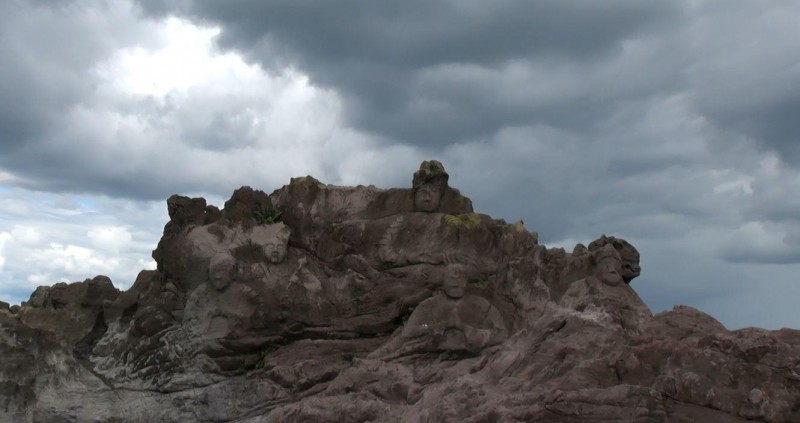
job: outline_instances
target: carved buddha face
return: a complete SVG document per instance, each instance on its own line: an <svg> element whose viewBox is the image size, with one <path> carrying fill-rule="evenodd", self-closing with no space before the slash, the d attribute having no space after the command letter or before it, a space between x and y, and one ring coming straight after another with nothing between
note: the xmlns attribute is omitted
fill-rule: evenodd
<svg viewBox="0 0 800 423"><path fill-rule="evenodd" d="M457 299L464 296L467 283L467 276L466 271L463 266L457 265L452 265L447 267L444 278L443 285L443 290L446 296L452 299Z"/></svg>
<svg viewBox="0 0 800 423"><path fill-rule="evenodd" d="M437 210L440 204L441 198L443 194L442 190L439 186L429 183L419 186L415 192L414 199L415 211L432 212Z"/></svg>
<svg viewBox="0 0 800 423"><path fill-rule="evenodd" d="M209 266L209 279L212 287L218 291L223 291L228 287L235 276L235 269L236 267L234 258L229 253L220 253L212 257Z"/></svg>
<svg viewBox="0 0 800 423"><path fill-rule="evenodd" d="M287 227L282 223L267 225L260 225L252 229L249 234L249 240L255 244L260 246L264 254L266 261L271 264L280 264L286 260L288 243L290 233Z"/></svg>
<svg viewBox="0 0 800 423"><path fill-rule="evenodd" d="M278 264L284 261L286 257L286 246L281 239L275 239L269 242L264 245L264 251L267 259L270 263L274 264Z"/></svg>
<svg viewBox="0 0 800 423"><path fill-rule="evenodd" d="M611 286L616 286L623 282L622 271L622 262L612 257L606 257L598 263L596 270L596 276L605 284Z"/></svg>

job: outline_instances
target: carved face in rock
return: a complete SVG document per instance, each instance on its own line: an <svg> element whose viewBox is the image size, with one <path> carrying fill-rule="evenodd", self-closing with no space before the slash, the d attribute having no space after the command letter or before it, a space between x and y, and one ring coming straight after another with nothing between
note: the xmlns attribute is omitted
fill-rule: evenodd
<svg viewBox="0 0 800 423"><path fill-rule="evenodd" d="M425 212L431 212L436 211L439 207L443 193L443 189L436 184L429 183L420 186L415 190L414 199L415 210Z"/></svg>
<svg viewBox="0 0 800 423"><path fill-rule="evenodd" d="M593 252L595 252L609 244L613 245L617 252L622 262L622 276L625 283L630 283L632 280L640 275L641 269L639 262L640 258L639 252L635 247L625 240L620 238L610 237L603 235L589 245L589 249Z"/></svg>
<svg viewBox="0 0 800 423"><path fill-rule="evenodd" d="M616 286L623 282L622 269L622 262L616 257L609 255L601 259L597 265L595 272L596 276L605 284L611 286Z"/></svg>
<svg viewBox="0 0 800 423"><path fill-rule="evenodd" d="M272 242L268 242L263 246L266 257L268 261L273 264L278 264L284 261L286 257L286 246L281 240L277 239Z"/></svg>
<svg viewBox="0 0 800 423"><path fill-rule="evenodd" d="M288 242L290 231L283 223L277 223L275 224L258 226L252 229L249 235L250 241L260 246L264 252L267 262L273 264L277 264L281 263L286 259Z"/></svg>
<svg viewBox="0 0 800 423"><path fill-rule="evenodd" d="M227 253L219 253L212 257L209 266L209 280L212 287L218 291L224 291L235 277L236 264L234 257Z"/></svg>
<svg viewBox="0 0 800 423"><path fill-rule="evenodd" d="M457 299L464 296L467 284L467 278L466 269L460 265L449 265L446 269L443 282L443 290L446 296L453 299Z"/></svg>
<svg viewBox="0 0 800 423"><path fill-rule="evenodd" d="M628 283L633 279L639 276L641 271L641 268L639 264L640 258L639 252L630 244L623 240L621 244L621 248L616 248L622 260L622 275L625 282Z"/></svg>

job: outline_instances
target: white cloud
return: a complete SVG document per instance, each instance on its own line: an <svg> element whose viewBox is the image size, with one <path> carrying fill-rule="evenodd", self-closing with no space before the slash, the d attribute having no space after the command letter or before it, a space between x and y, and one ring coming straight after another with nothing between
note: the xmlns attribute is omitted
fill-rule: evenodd
<svg viewBox="0 0 800 423"><path fill-rule="evenodd" d="M97 227L87 232L87 236L95 247L112 251L118 252L129 245L132 240L132 236L125 227L113 226L109 226L105 227Z"/></svg>
<svg viewBox="0 0 800 423"><path fill-rule="evenodd" d="M50 285L56 282L59 282L63 280L54 281L51 276L51 273L33 273L28 275L27 280L32 286Z"/></svg>
<svg viewBox="0 0 800 423"><path fill-rule="evenodd" d="M2 269L5 263L5 259L3 255L3 251L6 243L10 240L12 239L12 235L10 233L6 232L0 232L0 271L2 271Z"/></svg>
<svg viewBox="0 0 800 423"><path fill-rule="evenodd" d="M149 49L139 46L124 49L117 52L110 61L98 67L97 72L104 79L111 81L120 91L136 95L150 95L160 97L177 90L183 92L192 87L214 79L224 78L226 73L234 73L239 77L258 72L242 61L238 55L230 53L212 56L213 40L221 31L217 28L199 27L181 19L169 17L161 26L160 36L162 44L156 49Z"/></svg>
<svg viewBox="0 0 800 423"><path fill-rule="evenodd" d="M1 170L0 171L0 183L11 183L15 181L16 179L14 175L10 173L5 172Z"/></svg>
<svg viewBox="0 0 800 423"><path fill-rule="evenodd" d="M289 69L279 74L268 74L255 65L248 65L237 54L217 52L211 45L217 30L198 26L174 18L166 21L161 29L162 44L154 48L138 46L122 50L97 66L98 88L90 97L71 108L64 117L63 127L57 139L47 140L50 157L44 161L68 156L85 163L86 174L79 170L73 181L65 181L71 186L102 184L95 189L103 191L129 185L132 194L163 198L180 190L202 191L225 195L238 186L246 184L278 185L299 174L322 174L325 167L356 148L375 144L339 134L340 99L332 92L313 86L305 74ZM345 144L340 151L329 146L334 138Z"/></svg>
<svg viewBox="0 0 800 423"><path fill-rule="evenodd" d="M17 242L24 245L32 245L36 244L40 241L41 237L41 233L37 228L29 226L19 225L15 225L11 232L13 239Z"/></svg>
<svg viewBox="0 0 800 423"><path fill-rule="evenodd" d="M156 262L154 260L150 259L143 259L141 258L137 260L138 265L140 266L141 270L155 270L157 266Z"/></svg>
<svg viewBox="0 0 800 423"><path fill-rule="evenodd" d="M28 209L27 205L23 202L15 198L5 198L0 201L0 213L4 213L16 215L23 215L27 213Z"/></svg>
<svg viewBox="0 0 800 423"><path fill-rule="evenodd" d="M32 250L30 256L25 260L36 264L41 268L43 268L61 272L74 277L79 277L93 273L109 273L115 270L119 264L118 258L103 255L92 249L71 244L65 245L57 243L50 243L48 247Z"/></svg>
<svg viewBox="0 0 800 423"><path fill-rule="evenodd" d="M155 264L149 256L159 240L161 229L168 219L164 202L140 202L102 197L43 194L17 188L12 191L15 197L29 206L31 213L16 215L0 210L0 228L9 227L8 231L0 232L0 255L5 263L0 269L0 300L14 303L26 299L35 287L62 281L80 281L102 273L109 276L118 288L128 288L140 270L154 268ZM72 211L69 215L52 211Z"/></svg>

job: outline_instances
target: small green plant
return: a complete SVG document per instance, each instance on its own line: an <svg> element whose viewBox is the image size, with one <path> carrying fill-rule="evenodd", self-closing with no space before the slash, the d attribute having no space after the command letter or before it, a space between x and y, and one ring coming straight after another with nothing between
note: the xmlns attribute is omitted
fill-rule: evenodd
<svg viewBox="0 0 800 423"><path fill-rule="evenodd" d="M444 294L444 293L443 289L436 289L432 292L432 296L436 296Z"/></svg>
<svg viewBox="0 0 800 423"><path fill-rule="evenodd" d="M408 307L407 312L401 317L400 321L402 326L406 326L407 323L409 319L415 308L415 307L411 306L413 307Z"/></svg>
<svg viewBox="0 0 800 423"><path fill-rule="evenodd" d="M476 213L466 213L457 215L446 214L443 218L448 231L452 233L456 232L460 227L464 227L468 229L473 229L481 223L480 215Z"/></svg>
<svg viewBox="0 0 800 423"><path fill-rule="evenodd" d="M278 346L272 344L268 344L260 353L259 358L254 367L256 369L263 369L266 364L266 358L278 349Z"/></svg>
<svg viewBox="0 0 800 423"><path fill-rule="evenodd" d="M480 278L476 278L469 281L469 284L476 287L480 289L483 289L486 285L488 281L489 280L485 277L478 277Z"/></svg>
<svg viewBox="0 0 800 423"><path fill-rule="evenodd" d="M259 208L252 213L257 223L262 224L272 224L277 223L281 221L282 212L278 210L272 209L263 208Z"/></svg>
<svg viewBox="0 0 800 423"><path fill-rule="evenodd" d="M264 251L263 246L253 242L252 240L248 240L247 242L237 247L233 251L233 255L236 260L248 263L254 263L266 261L266 257Z"/></svg>

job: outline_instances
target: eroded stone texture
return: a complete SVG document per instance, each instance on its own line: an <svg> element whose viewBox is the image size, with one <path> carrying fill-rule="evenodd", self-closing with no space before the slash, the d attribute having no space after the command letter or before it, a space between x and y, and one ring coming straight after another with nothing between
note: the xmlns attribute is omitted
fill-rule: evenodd
<svg viewBox="0 0 800 423"><path fill-rule="evenodd" d="M443 164L428 160L413 175L410 188L340 187L324 184L311 177L295 178L269 195L245 186L235 191L221 211L200 198L173 196L166 201L170 218L153 256L159 268L141 272L130 289L119 293L106 277L37 289L21 307L0 305L0 421L184 422L594 422L598 421L671 422L800 421L800 330L728 329L709 316L685 305L653 316L628 283L640 273L638 250L625 240L607 235L568 251L538 245L536 232L473 211L471 201L449 185Z"/></svg>
<svg viewBox="0 0 800 423"><path fill-rule="evenodd" d="M629 283L640 274L641 270L639 263L640 256L638 250L625 240L611 236L602 235L600 238L591 242L588 248L589 251L594 252L602 248L606 245L612 245L619 255L622 263L622 276L625 283Z"/></svg>
<svg viewBox="0 0 800 423"><path fill-rule="evenodd" d="M596 249L591 255L594 266L594 273L590 276L572 283L559 302L561 306L586 313L594 313L597 319L606 320L618 324L628 330L637 330L640 323L646 320L653 315L649 309L629 286L623 282L623 262L614 246L609 243Z"/></svg>
<svg viewBox="0 0 800 423"><path fill-rule="evenodd" d="M507 337L507 328L500 311L484 298L473 294L466 294L467 280L468 276L466 266L459 264L446 265L442 285L442 293L425 300L413 310L403 328L395 338L370 356L388 358L415 353L436 352L446 352L478 354L487 347L498 344Z"/></svg>
<svg viewBox="0 0 800 423"><path fill-rule="evenodd" d="M99 338L105 330L106 326L104 311L105 304L116 299L119 293L108 277L98 276L80 283L73 284L59 283L49 287L44 286L37 288L28 301L18 314L21 321L28 326L54 333L67 347L80 349L82 353L88 353L89 344Z"/></svg>

